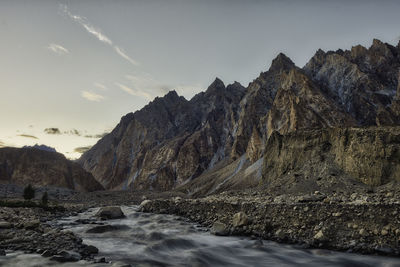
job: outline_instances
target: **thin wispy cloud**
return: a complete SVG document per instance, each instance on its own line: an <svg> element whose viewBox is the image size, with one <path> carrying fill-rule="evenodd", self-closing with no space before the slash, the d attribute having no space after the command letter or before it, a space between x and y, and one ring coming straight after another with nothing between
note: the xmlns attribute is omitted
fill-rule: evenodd
<svg viewBox="0 0 400 267"><path fill-rule="evenodd" d="M16 135L18 136L27 138L38 139L36 136L25 134L19 134L21 135Z"/></svg>
<svg viewBox="0 0 400 267"><path fill-rule="evenodd" d="M148 93L144 91L140 90L136 90L129 87L123 84L119 83L115 83L120 89L131 95L136 96L142 97L148 100L152 100L153 97Z"/></svg>
<svg viewBox="0 0 400 267"><path fill-rule="evenodd" d="M48 45L47 48L51 51L57 54L61 55L68 54L69 52L69 50L62 46L58 44L52 43Z"/></svg>
<svg viewBox="0 0 400 267"><path fill-rule="evenodd" d="M104 100L104 96L101 95L93 92L86 91L82 91L81 94L82 97L90 101L96 102L100 102L100 101Z"/></svg>
<svg viewBox="0 0 400 267"><path fill-rule="evenodd" d="M137 61L133 60L132 58L127 55L123 49L117 46L114 46L115 51L122 57L128 61L132 64L135 65L139 65Z"/></svg>
<svg viewBox="0 0 400 267"><path fill-rule="evenodd" d="M75 15L71 13L66 5L60 5L60 9L70 18L74 21L81 25L87 32L95 37L101 42L106 44L112 46L114 50L118 55L132 64L136 66L139 65L138 62L131 58L120 46L114 45L113 41L102 32L100 28L94 26L89 22L87 18L77 15Z"/></svg>
<svg viewBox="0 0 400 267"><path fill-rule="evenodd" d="M107 90L107 88L104 84L96 82L95 81L94 86L102 90Z"/></svg>
<svg viewBox="0 0 400 267"><path fill-rule="evenodd" d="M104 34L103 34L99 28L97 28L90 24L86 18L78 15L75 15L71 13L66 5L60 5L60 9L66 14L73 20L81 25L87 32L91 34L95 37L100 41L110 45L112 45L112 41Z"/></svg>

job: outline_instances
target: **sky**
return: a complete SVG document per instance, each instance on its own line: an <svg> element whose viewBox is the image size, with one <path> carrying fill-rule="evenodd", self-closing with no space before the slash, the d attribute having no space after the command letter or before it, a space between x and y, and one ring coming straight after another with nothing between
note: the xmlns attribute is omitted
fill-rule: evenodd
<svg viewBox="0 0 400 267"><path fill-rule="evenodd" d="M204 89L218 76L227 84L237 81L246 86L262 72L268 69L273 58L282 51L302 68L319 47L324 50L349 49L354 45L359 44L369 47L374 37L397 46L400 36L400 1L340 0L336 1L298 0L263 1L259 0L160 0L135 1L119 0L78 0L74 1L26 0L0 0L0 146L48 145L72 159L78 158L82 151L96 143L100 137L114 128L122 116L141 108L154 98L173 90L188 99Z"/></svg>

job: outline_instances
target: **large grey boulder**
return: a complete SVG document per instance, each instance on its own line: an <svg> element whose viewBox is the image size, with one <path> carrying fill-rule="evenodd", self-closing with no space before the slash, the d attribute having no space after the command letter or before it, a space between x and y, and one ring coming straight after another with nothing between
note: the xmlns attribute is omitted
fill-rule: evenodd
<svg viewBox="0 0 400 267"><path fill-rule="evenodd" d="M124 218L125 216L120 207L116 206L111 206L107 207L103 207L96 213L96 217L100 217L103 220L111 219L115 219Z"/></svg>
<svg viewBox="0 0 400 267"><path fill-rule="evenodd" d="M229 229L227 225L221 222L217 221L216 220L210 230L211 234L213 234L219 236L225 236L229 234Z"/></svg>

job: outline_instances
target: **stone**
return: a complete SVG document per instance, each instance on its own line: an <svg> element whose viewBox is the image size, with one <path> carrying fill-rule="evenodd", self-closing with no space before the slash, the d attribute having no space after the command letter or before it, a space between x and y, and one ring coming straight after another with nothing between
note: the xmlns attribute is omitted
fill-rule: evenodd
<svg viewBox="0 0 400 267"><path fill-rule="evenodd" d="M229 229L227 225L219 221L215 221L217 222L214 222L210 230L211 234L213 234L219 236L227 236L229 233Z"/></svg>
<svg viewBox="0 0 400 267"><path fill-rule="evenodd" d="M6 256L6 253L4 249L0 249L0 256Z"/></svg>
<svg viewBox="0 0 400 267"><path fill-rule="evenodd" d="M322 241L321 240L325 239L325 238L324 234L322 230L319 231L315 234L313 238L316 240Z"/></svg>
<svg viewBox="0 0 400 267"><path fill-rule="evenodd" d="M27 229L34 229L38 227L39 227L40 223L40 221L38 220L33 220L31 221L27 221L23 223L24 228Z"/></svg>
<svg viewBox="0 0 400 267"><path fill-rule="evenodd" d="M388 235L390 233L386 230L384 228L381 232L381 235L384 236Z"/></svg>
<svg viewBox="0 0 400 267"><path fill-rule="evenodd" d="M83 249L83 254L88 255L98 254L99 250L95 246L89 245L87 246Z"/></svg>
<svg viewBox="0 0 400 267"><path fill-rule="evenodd" d="M280 239L281 239L285 238L286 234L285 233L282 229L278 229L275 233L275 236Z"/></svg>
<svg viewBox="0 0 400 267"><path fill-rule="evenodd" d="M248 216L243 212L239 212L235 214L234 215L232 221L232 225L235 227L239 227L247 225L249 222Z"/></svg>
<svg viewBox="0 0 400 267"><path fill-rule="evenodd" d="M9 229L13 227L13 224L10 223L6 221L0 221L0 229Z"/></svg>
<svg viewBox="0 0 400 267"><path fill-rule="evenodd" d="M99 217L104 220L105 219L117 219L124 218L125 216L120 207L116 206L110 206L106 207L102 207L96 214L96 217Z"/></svg>
<svg viewBox="0 0 400 267"><path fill-rule="evenodd" d="M139 210L144 212L149 210L150 204L151 204L151 200L148 200L146 199L144 200L140 203Z"/></svg>
<svg viewBox="0 0 400 267"><path fill-rule="evenodd" d="M359 230L359 234L362 236L366 236L367 235L367 231L363 228Z"/></svg>
<svg viewBox="0 0 400 267"><path fill-rule="evenodd" d="M103 233L108 232L121 230L125 230L129 229L129 227L125 225L98 225L100 226L96 226L87 230L86 233Z"/></svg>

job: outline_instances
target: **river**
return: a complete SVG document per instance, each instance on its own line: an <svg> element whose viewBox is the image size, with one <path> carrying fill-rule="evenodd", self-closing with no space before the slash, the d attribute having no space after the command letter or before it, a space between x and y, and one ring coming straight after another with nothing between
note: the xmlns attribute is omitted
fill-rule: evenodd
<svg viewBox="0 0 400 267"><path fill-rule="evenodd" d="M127 263L136 266L270 266L322 266L326 267L333 266L383 266L387 267L400 266L400 258L396 258L377 256L370 256L316 249L304 249L291 245L286 245L264 240L254 240L244 237L220 237L212 235L206 229L177 216L142 213L137 211L137 206L122 207L127 218L98 222L114 225L114 230L102 233L88 233L86 231L98 225L94 224L80 223L86 220L92 220L98 209L92 209L78 215L59 220L55 223L60 225L66 230L72 231L82 238L84 243L95 246L99 249L99 258L104 257L112 264L99 263L95 264L83 261L72 263L61 264L35 254L26 254L19 252L8 253L6 257L0 257L0 266L22 266L26 267L41 266L122 266Z"/></svg>

